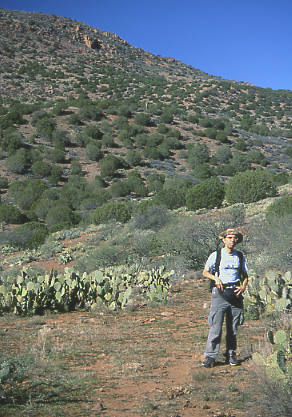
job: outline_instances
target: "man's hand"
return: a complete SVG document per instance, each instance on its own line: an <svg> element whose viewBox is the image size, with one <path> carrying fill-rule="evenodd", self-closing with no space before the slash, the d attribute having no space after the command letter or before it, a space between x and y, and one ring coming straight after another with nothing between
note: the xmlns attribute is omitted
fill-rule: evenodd
<svg viewBox="0 0 292 417"><path fill-rule="evenodd" d="M244 293L245 289L246 288L242 285L243 286L236 286L234 291L237 297L238 297Z"/></svg>
<svg viewBox="0 0 292 417"><path fill-rule="evenodd" d="M221 291L223 291L223 284L221 280L217 277L216 276L215 283L216 287Z"/></svg>
<svg viewBox="0 0 292 417"><path fill-rule="evenodd" d="M207 278L215 281L215 284L217 288L221 291L223 291L223 285L221 280L216 275L210 274L212 273L204 268L203 272L203 276Z"/></svg>
<svg viewBox="0 0 292 417"><path fill-rule="evenodd" d="M246 271L243 275L244 280L240 286L235 287L235 291L234 291L237 297L238 297L243 294L246 289L248 282L248 276Z"/></svg>

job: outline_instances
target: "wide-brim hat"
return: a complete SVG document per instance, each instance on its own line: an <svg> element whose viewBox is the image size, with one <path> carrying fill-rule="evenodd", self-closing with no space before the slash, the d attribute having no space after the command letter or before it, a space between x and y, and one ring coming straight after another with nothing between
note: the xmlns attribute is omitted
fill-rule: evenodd
<svg viewBox="0 0 292 417"><path fill-rule="evenodd" d="M237 237L237 243L241 243L243 241L243 237L242 233L234 229L228 229L219 234L219 239L223 239L227 236L229 235L233 235Z"/></svg>

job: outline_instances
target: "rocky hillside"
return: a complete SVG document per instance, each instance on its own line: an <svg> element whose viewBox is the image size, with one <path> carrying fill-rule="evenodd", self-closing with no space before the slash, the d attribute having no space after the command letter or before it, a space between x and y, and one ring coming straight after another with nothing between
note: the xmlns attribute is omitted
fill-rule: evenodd
<svg viewBox="0 0 292 417"><path fill-rule="evenodd" d="M182 77L191 81L199 81L211 79L208 75L173 59L155 56L143 50L131 46L117 35L88 26L84 23L61 17L39 13L29 13L1 10L0 20L2 52L1 61L2 74L1 87L1 97L5 98L9 97L27 100L33 96L49 98L51 94L60 98L68 97L72 92L73 82L80 82L82 86L86 78L88 82L95 84L95 91L91 91L94 96L104 97L99 87L108 84L102 82L103 75L108 73L112 75L110 71L114 69L115 75L124 76L161 76L171 81ZM15 82L7 83L9 78Z"/></svg>
<svg viewBox="0 0 292 417"><path fill-rule="evenodd" d="M185 206L185 196L188 189L209 179L217 178L225 185L238 173L257 168L271 172L277 186L289 183L292 166L292 91L265 89L212 76L172 58L157 56L130 45L118 36L67 18L50 15L5 10L0 9L0 183L1 193L0 222L5 228L0 244L22 244L18 239L5 236L6 230L19 224L38 223L42 229L41 234L79 225L88 226L92 221L95 210L110 202L123 202L135 207L141 200L154 198L171 209Z"/></svg>

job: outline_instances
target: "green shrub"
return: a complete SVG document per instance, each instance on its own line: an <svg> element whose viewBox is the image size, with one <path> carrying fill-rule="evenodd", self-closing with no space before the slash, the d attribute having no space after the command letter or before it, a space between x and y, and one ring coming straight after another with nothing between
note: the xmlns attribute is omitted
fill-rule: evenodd
<svg viewBox="0 0 292 417"><path fill-rule="evenodd" d="M70 173L70 175L77 175L82 173L82 165L79 161L75 160L74 159L71 163L69 171Z"/></svg>
<svg viewBox="0 0 292 417"><path fill-rule="evenodd" d="M5 151L12 155L15 151L21 147L21 141L22 137L20 133L18 132L13 128L10 128L5 131L1 140L1 148Z"/></svg>
<svg viewBox="0 0 292 417"><path fill-rule="evenodd" d="M259 164L263 166L266 166L267 164L267 160L263 153L259 150L255 149L253 149L249 151L246 156L246 160L251 163Z"/></svg>
<svg viewBox="0 0 292 417"><path fill-rule="evenodd" d="M58 204L58 201L54 199L52 199L48 196L49 197L44 197L38 200L33 206L33 210L36 215L40 220L44 221L49 210L54 207Z"/></svg>
<svg viewBox="0 0 292 417"><path fill-rule="evenodd" d="M289 181L289 174L285 172L280 172L274 176L274 182L277 186L287 184Z"/></svg>
<svg viewBox="0 0 292 417"><path fill-rule="evenodd" d="M108 190L102 188L94 181L87 185L86 190L89 196L88 198L92 198L94 201L95 207L101 206L105 203L110 199L110 195ZM84 199L83 199L80 204L80 210L82 207L83 203Z"/></svg>
<svg viewBox="0 0 292 417"><path fill-rule="evenodd" d="M197 179L204 180L210 178L213 174L212 170L209 165L208 163L196 163L192 171L192 173Z"/></svg>
<svg viewBox="0 0 292 417"><path fill-rule="evenodd" d="M55 105L55 106L51 111L53 115L60 116L65 115L66 113L66 109L67 109L69 105L67 103L63 102L60 102Z"/></svg>
<svg viewBox="0 0 292 417"><path fill-rule="evenodd" d="M157 132L163 134L167 134L171 129L164 124L162 123L158 125L157 128Z"/></svg>
<svg viewBox="0 0 292 417"><path fill-rule="evenodd" d="M59 231L72 229L72 228L76 227L76 224L71 222L72 221L66 221L68 222L63 222L57 223L51 226L50 229L50 233L54 233Z"/></svg>
<svg viewBox="0 0 292 417"><path fill-rule="evenodd" d="M49 117L48 113L44 110L38 110L34 112L33 113L31 119L31 124L34 126L36 126L37 122L42 119L45 118Z"/></svg>
<svg viewBox="0 0 292 417"><path fill-rule="evenodd" d="M26 122L25 121L22 116L21 112L20 112L16 110L11 110L13 111L10 111L5 115L0 116L0 128L3 130L7 129L15 124L20 125L18 124L23 124Z"/></svg>
<svg viewBox="0 0 292 417"><path fill-rule="evenodd" d="M65 202L66 200L67 205L76 209L79 207L81 201L85 198L90 196L87 190L87 185L88 185L86 180L83 176L79 175L72 176L71 175L68 179L67 183L63 185L60 191L60 198Z"/></svg>
<svg viewBox="0 0 292 417"><path fill-rule="evenodd" d="M158 191L163 189L163 185L165 181L165 175L160 173L154 172L148 176L146 181L149 192L158 192Z"/></svg>
<svg viewBox="0 0 292 417"><path fill-rule="evenodd" d="M132 115L132 113L128 106L124 105L122 105L118 108L117 113L118 114L116 115L125 117L130 118Z"/></svg>
<svg viewBox="0 0 292 417"><path fill-rule="evenodd" d="M134 118L134 123L138 125L146 126L150 126L151 124L151 119L149 114L143 113L138 113Z"/></svg>
<svg viewBox="0 0 292 417"><path fill-rule="evenodd" d="M186 196L186 205L189 210L197 210L202 208L206 208L210 209L216 207L220 207L223 201L225 195L224 188L220 181L216 178L211 178L206 180L201 183L194 186L187 191Z"/></svg>
<svg viewBox="0 0 292 417"><path fill-rule="evenodd" d="M217 130L216 136L216 140L222 143L228 143L228 137L226 133L221 130L219 130L218 132Z"/></svg>
<svg viewBox="0 0 292 417"><path fill-rule="evenodd" d="M206 144L199 144L194 146L192 144L189 148L188 146L188 159L196 161L194 162L196 163L202 163L209 162L210 156L210 151Z"/></svg>
<svg viewBox="0 0 292 417"><path fill-rule="evenodd" d="M54 131L52 135L52 143L53 143L55 147L62 148L63 148L66 146L70 145L70 139L65 131L58 129Z"/></svg>
<svg viewBox="0 0 292 417"><path fill-rule="evenodd" d="M290 157L292 157L292 146L289 145L289 147L288 145L284 152L284 154Z"/></svg>
<svg viewBox="0 0 292 417"><path fill-rule="evenodd" d="M186 190L185 188L179 189L171 188L166 189L168 190L165 189L158 191L155 197L155 203L162 206L165 205L168 209L172 210L181 207L185 206L186 202Z"/></svg>
<svg viewBox="0 0 292 417"><path fill-rule="evenodd" d="M113 148L115 145L114 136L113 138L113 133L105 133L102 138L101 143L102 141L102 147L105 148Z"/></svg>
<svg viewBox="0 0 292 417"><path fill-rule="evenodd" d="M33 173L41 178L49 177L52 171L52 167L49 163L42 161L38 161L34 163L31 168Z"/></svg>
<svg viewBox="0 0 292 417"><path fill-rule="evenodd" d="M36 131L37 135L45 139L50 140L52 139L53 133L55 130L57 125L56 120L48 116L45 117L40 119L36 122Z"/></svg>
<svg viewBox="0 0 292 417"><path fill-rule="evenodd" d="M48 226L50 228L57 224L66 222L69 224L75 225L79 223L80 220L77 214L73 212L74 211L67 206L68 205L62 204L58 204L48 210L48 212L45 218L45 222Z"/></svg>
<svg viewBox="0 0 292 417"><path fill-rule="evenodd" d="M192 114L190 114L187 118L188 122L192 123L193 124L197 124L199 123L199 119L196 115Z"/></svg>
<svg viewBox="0 0 292 417"><path fill-rule="evenodd" d="M212 127L213 128L207 128L204 133L205 133L206 136L211 139L216 139L217 133L218 133L216 129Z"/></svg>
<svg viewBox="0 0 292 417"><path fill-rule="evenodd" d="M126 161L121 158L114 156L116 155L109 154L102 158L99 163L100 165L100 174L102 178L106 178L108 177L110 178L114 177L116 173L119 168L126 168L127 166Z"/></svg>
<svg viewBox="0 0 292 417"><path fill-rule="evenodd" d="M90 252L90 253L85 260L80 258L76 260L76 263L79 271L82 270L89 272L96 271L107 267L112 268L116 265L122 265L127 263L126 254L120 247L114 246L109 242L104 242L101 246Z"/></svg>
<svg viewBox="0 0 292 417"><path fill-rule="evenodd" d="M173 116L172 112L167 112L167 111L163 113L159 118L159 123L163 123L170 124L173 122Z"/></svg>
<svg viewBox="0 0 292 417"><path fill-rule="evenodd" d="M255 202L268 197L272 197L277 194L277 190L273 180L273 175L269 171L261 169L255 170L248 170L242 173L238 173L233 177L229 181L229 182L226 186L226 199L229 204L240 203L250 203Z"/></svg>
<svg viewBox="0 0 292 417"><path fill-rule="evenodd" d="M218 148L214 156L217 164L225 164L229 162L232 157L232 153L230 148L228 146L224 145L219 147Z"/></svg>
<svg viewBox="0 0 292 417"><path fill-rule="evenodd" d="M0 177L0 189L7 188L8 188L8 179L5 177Z"/></svg>
<svg viewBox="0 0 292 417"><path fill-rule="evenodd" d="M290 249L292 230L291 213L282 217L274 216L269 217L268 221L262 222L264 220L254 221L250 224L249 239L249 248L256 248L256 253L250 257L249 263L249 267L257 272L260 276L264 276L265 271L269 269L286 273L287 271L287 266L292 264L292 253Z"/></svg>
<svg viewBox="0 0 292 417"><path fill-rule="evenodd" d="M48 178L48 181L50 185L56 186L59 181L61 181L63 174L63 170L61 166L53 165L55 166L52 166L51 174Z"/></svg>
<svg viewBox="0 0 292 417"><path fill-rule="evenodd" d="M22 214L18 208L12 205L8 204L1 204L0 207L0 223L11 224L22 224L25 220L25 216Z"/></svg>
<svg viewBox="0 0 292 417"><path fill-rule="evenodd" d="M237 172L243 172L251 169L251 163L247 160L246 155L245 155L238 151L237 151L233 154L233 158L230 161L231 165L235 168Z"/></svg>
<svg viewBox="0 0 292 417"><path fill-rule="evenodd" d="M213 171L216 176L226 176L230 177L235 175L237 171L236 170L234 167L234 166L229 163L230 164L225 164L219 165L213 169L215 170Z"/></svg>
<svg viewBox="0 0 292 417"><path fill-rule="evenodd" d="M48 231L46 227L42 224L37 222L30 222L22 225L16 228L9 232L5 235L5 239L8 244L14 247L21 249L33 249L38 247L43 244L45 240L48 235Z"/></svg>
<svg viewBox="0 0 292 417"><path fill-rule="evenodd" d="M129 150L125 156L125 159L128 164L132 167L138 166L142 165L143 161L143 158L140 152L136 150L132 149L134 150Z"/></svg>
<svg viewBox="0 0 292 417"><path fill-rule="evenodd" d="M103 134L100 130L98 125L96 124L91 124L87 125L83 132L86 136L90 137L90 138L98 140L102 138Z"/></svg>
<svg viewBox="0 0 292 417"><path fill-rule="evenodd" d="M172 136L165 139L164 138L163 144L171 149L177 150L182 148L182 144L178 138Z"/></svg>
<svg viewBox="0 0 292 417"><path fill-rule="evenodd" d="M175 176L173 177L167 177L165 180L164 185L164 189L167 190L171 189L172 190L180 190L184 188L189 188L194 185L195 182L193 178L191 178L191 179L179 176ZM197 184L200 181L196 181Z"/></svg>
<svg viewBox="0 0 292 417"><path fill-rule="evenodd" d="M123 130L125 129L126 131L129 127L129 123L127 118L122 116L119 116L113 121L112 126L116 128L116 129Z"/></svg>
<svg viewBox="0 0 292 417"><path fill-rule="evenodd" d="M245 152L247 148L247 146L244 140L240 138L236 141L236 142L234 146L237 150Z"/></svg>
<svg viewBox="0 0 292 417"><path fill-rule="evenodd" d="M23 148L22 148L18 150L17 150L15 154L6 159L5 163L6 163L7 168L13 173L21 175L26 173L29 168L31 164L31 161L29 151Z"/></svg>
<svg viewBox="0 0 292 417"><path fill-rule="evenodd" d="M94 140L91 140L87 145L85 151L85 157L92 161L98 161L102 159L104 155L104 154L100 148L100 144Z"/></svg>
<svg viewBox="0 0 292 417"><path fill-rule="evenodd" d="M148 146L144 148L142 152L144 157L151 160L163 160L164 158L163 154L159 150L158 148L154 147L148 147Z"/></svg>
<svg viewBox="0 0 292 417"><path fill-rule="evenodd" d="M136 196L141 197L146 197L148 194L148 190L144 183L144 182L140 175L137 171L133 171L128 174L128 178L127 182L131 192L133 192Z"/></svg>
<svg viewBox="0 0 292 417"><path fill-rule="evenodd" d="M214 124L214 120L209 118L205 118L207 119L200 119L199 121L199 125L205 128L212 128Z"/></svg>
<svg viewBox="0 0 292 417"><path fill-rule="evenodd" d="M131 190L127 180L121 180L123 181L118 181L113 183L109 188L109 192L112 197L124 197L130 194Z"/></svg>
<svg viewBox="0 0 292 417"><path fill-rule="evenodd" d="M126 140L130 139L131 136L128 130L129 129L124 129L120 131L117 136L118 140L120 140L122 142Z"/></svg>
<svg viewBox="0 0 292 417"><path fill-rule="evenodd" d="M79 113L80 119L82 120L91 121L89 120L96 121L100 121L103 117L104 116L102 112L98 107L92 105L88 105L84 107L79 111Z"/></svg>
<svg viewBox="0 0 292 417"><path fill-rule="evenodd" d="M15 199L18 206L23 210L29 210L36 201L41 198L43 192L48 189L48 185L43 181L39 179L34 179L30 178L30 179L22 181L17 181L11 184L8 190L8 195Z"/></svg>
<svg viewBox="0 0 292 417"><path fill-rule="evenodd" d="M110 221L111 220L115 220L120 222L125 223L131 218L131 211L129 207L126 203L122 202L109 202L98 208L93 212L92 220L94 224L98 224Z"/></svg>
<svg viewBox="0 0 292 417"><path fill-rule="evenodd" d="M75 113L72 113L69 118L68 121L68 123L74 126L80 126L82 125L82 121L79 115Z"/></svg>
<svg viewBox="0 0 292 417"><path fill-rule="evenodd" d="M145 133L139 133L134 139L136 145L138 149L141 149L146 146L148 138L149 135Z"/></svg>
<svg viewBox="0 0 292 417"><path fill-rule="evenodd" d="M78 133L75 138L75 140L78 146L81 147L85 147L90 141L90 137L84 133L82 132L83 133Z"/></svg>
<svg viewBox="0 0 292 417"><path fill-rule="evenodd" d="M64 150L59 148L49 149L49 154L48 156L51 161L55 163L63 163L65 162L66 154Z"/></svg>
<svg viewBox="0 0 292 417"><path fill-rule="evenodd" d="M147 136L147 141L146 146L149 147L156 147L162 143L164 139L164 136L158 133L154 133Z"/></svg>
<svg viewBox="0 0 292 417"><path fill-rule="evenodd" d="M171 153L170 148L166 143L161 143L157 148L157 149L160 154L161 155L159 159L162 160L170 158Z"/></svg>

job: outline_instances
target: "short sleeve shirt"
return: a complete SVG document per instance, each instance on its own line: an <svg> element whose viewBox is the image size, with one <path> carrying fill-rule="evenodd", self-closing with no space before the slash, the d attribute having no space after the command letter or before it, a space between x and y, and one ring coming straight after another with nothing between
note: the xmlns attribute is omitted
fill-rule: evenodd
<svg viewBox="0 0 292 417"><path fill-rule="evenodd" d="M239 268L240 270L240 261L238 253L235 249L231 255L223 248L221 252L221 259L219 267L219 277L223 284L238 282L240 279ZM212 273L215 267L216 259L217 252L213 252L209 257L204 268ZM244 257L243 259L243 272L247 272L248 268Z"/></svg>

